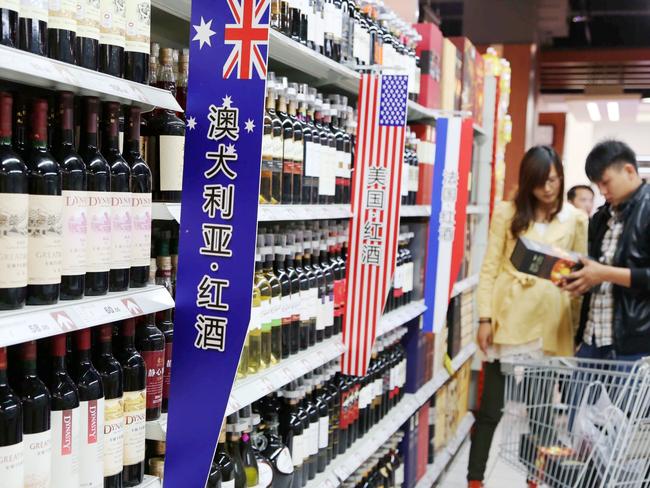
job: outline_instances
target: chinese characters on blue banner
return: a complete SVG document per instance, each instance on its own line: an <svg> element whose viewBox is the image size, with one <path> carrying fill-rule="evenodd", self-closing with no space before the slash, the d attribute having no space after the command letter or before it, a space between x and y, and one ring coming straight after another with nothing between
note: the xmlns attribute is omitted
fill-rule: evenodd
<svg viewBox="0 0 650 488"><path fill-rule="evenodd" d="M254 266L268 39L269 0L193 0L192 8L189 85L179 254L182 264L178 270L172 380L168 420L165 488L202 487L206 482L249 323Z"/></svg>

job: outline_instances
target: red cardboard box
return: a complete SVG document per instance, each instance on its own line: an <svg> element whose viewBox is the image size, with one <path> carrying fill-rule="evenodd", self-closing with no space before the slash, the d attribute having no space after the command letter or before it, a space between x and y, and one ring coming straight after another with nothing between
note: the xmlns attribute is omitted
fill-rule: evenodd
<svg viewBox="0 0 650 488"><path fill-rule="evenodd" d="M441 65L443 37L441 31L435 24L429 23L418 23L413 25L422 38L416 48L416 55L420 57L420 66L421 70L420 83L420 91L418 99L419 103L427 107L437 109L441 108L441 75L442 63Z"/></svg>
<svg viewBox="0 0 650 488"><path fill-rule="evenodd" d="M418 192L416 198L416 205L430 205L432 194L433 172L435 156L435 128L430 125L422 125L416 124L410 126L413 131L419 139L416 149L419 163L418 178Z"/></svg>
<svg viewBox="0 0 650 488"><path fill-rule="evenodd" d="M474 102L475 98L475 92L476 64L477 52L471 41L465 37L452 37L449 39L453 42L462 58L462 85L460 110L473 112L475 108Z"/></svg>
<svg viewBox="0 0 650 488"><path fill-rule="evenodd" d="M417 414L419 418L418 429L417 456L416 479L419 480L423 477L426 471L428 463L429 435L429 402L427 401L419 410Z"/></svg>
<svg viewBox="0 0 650 488"><path fill-rule="evenodd" d="M483 57L478 51L476 51L475 62L475 77L473 118L475 123L482 127L483 125L484 92L484 85L485 69Z"/></svg>

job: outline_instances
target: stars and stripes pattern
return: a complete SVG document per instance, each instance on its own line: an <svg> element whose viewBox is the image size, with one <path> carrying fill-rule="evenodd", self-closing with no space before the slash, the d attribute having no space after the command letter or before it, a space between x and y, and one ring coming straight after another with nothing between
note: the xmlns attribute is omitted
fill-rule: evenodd
<svg viewBox="0 0 650 488"><path fill-rule="evenodd" d="M395 266L399 231L400 195L402 173L407 103L407 77L402 75L385 75L363 74L360 81L358 123L352 194L353 217L350 221L348 266L346 279L347 289L346 309L343 338L348 350L342 359L342 370L344 374L365 375L376 336L377 324L384 308ZM364 223L370 221L373 213L381 226L381 260L379 265L362 264L362 247ZM367 207L368 169L371 165L386 168L386 181L383 211L378 214Z"/></svg>
<svg viewBox="0 0 650 488"><path fill-rule="evenodd" d="M268 24L263 23L262 19L269 7L271 0L226 0L235 23L225 25L224 34L224 44L234 46L223 67L223 78L250 79L254 77L265 79L267 74L267 66L266 57L261 48L268 49Z"/></svg>

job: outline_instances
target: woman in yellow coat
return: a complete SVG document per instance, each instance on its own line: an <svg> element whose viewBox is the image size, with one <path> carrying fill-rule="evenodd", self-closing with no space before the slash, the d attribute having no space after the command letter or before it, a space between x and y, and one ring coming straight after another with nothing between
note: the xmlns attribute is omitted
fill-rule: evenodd
<svg viewBox="0 0 650 488"><path fill-rule="evenodd" d="M486 358L483 392L470 452L468 478L470 488L481 488L494 432L501 417L504 400L504 379L500 363L518 357L536 358L546 355L574 355L574 331L579 319L579 303L548 280L538 278L517 271L509 259L519 236L584 254L587 250L587 216L569 204L564 204L564 180L562 162L552 147L538 145L528 150L521 161L517 194L513 202L502 202L495 207L492 218L487 249L480 275L478 289L479 327L477 341Z"/></svg>

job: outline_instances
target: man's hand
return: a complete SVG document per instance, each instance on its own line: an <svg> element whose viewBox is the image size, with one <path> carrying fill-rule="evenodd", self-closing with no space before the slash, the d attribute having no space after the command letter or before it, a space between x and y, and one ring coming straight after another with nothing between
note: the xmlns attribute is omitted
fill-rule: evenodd
<svg viewBox="0 0 650 488"><path fill-rule="evenodd" d="M479 326L477 334L477 341L480 349L487 355L487 350L489 346L493 344L493 338L492 327L490 323L486 322L481 322Z"/></svg>
<svg viewBox="0 0 650 488"><path fill-rule="evenodd" d="M606 281L606 272L607 266L587 258L580 258L583 265L581 269L571 273L566 278L560 285L562 289L568 292L575 297L581 296L587 292L592 288Z"/></svg>

